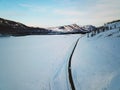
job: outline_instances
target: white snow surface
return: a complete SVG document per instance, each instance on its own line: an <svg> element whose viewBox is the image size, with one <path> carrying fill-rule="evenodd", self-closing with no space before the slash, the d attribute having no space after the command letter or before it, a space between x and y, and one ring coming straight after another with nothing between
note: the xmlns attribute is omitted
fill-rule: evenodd
<svg viewBox="0 0 120 90"><path fill-rule="evenodd" d="M67 79L67 64L68 58L73 48L77 38L81 36L79 35L48 35L42 36L34 36L14 37L0 37L0 90L68 90L68 89L70 86Z"/></svg>
<svg viewBox="0 0 120 90"><path fill-rule="evenodd" d="M108 31L99 34L93 37L87 38L87 36L84 37L80 39L73 56L72 61L72 73L74 78L74 82L75 84L76 90L120 90L120 54L119 56L120 50L120 31L116 29ZM113 35L110 35L111 34Z"/></svg>
<svg viewBox="0 0 120 90"><path fill-rule="evenodd" d="M0 37L0 90L71 90L68 78L68 74L67 70L68 62L70 55L77 40L82 35L76 34L74 35L46 35L36 36L12 37ZM75 86L76 90L120 90L120 54L119 56L120 50L120 31L117 29L113 29L115 30L110 30L99 34L92 37L87 38L87 35L81 38L80 39L78 43L72 58L72 71L73 79Z"/></svg>

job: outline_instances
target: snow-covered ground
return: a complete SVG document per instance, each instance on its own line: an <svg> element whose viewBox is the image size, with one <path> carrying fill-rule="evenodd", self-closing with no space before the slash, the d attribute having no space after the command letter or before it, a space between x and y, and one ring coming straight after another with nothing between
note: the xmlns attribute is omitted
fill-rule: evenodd
<svg viewBox="0 0 120 90"><path fill-rule="evenodd" d="M76 90L120 90L120 53L120 31L117 29L113 29L99 34L94 36L94 37L87 38L87 36L84 37L80 39L73 56L72 61L72 71L74 79L74 83L75 83Z"/></svg>
<svg viewBox="0 0 120 90"><path fill-rule="evenodd" d="M68 74L67 70L68 62L70 55L78 38L82 36L78 34L74 34L76 35L47 35L35 36L13 37L0 37L0 90L70 90L70 86L68 78ZM93 37L91 37L87 38L87 35L81 38L80 39L78 43L72 58L72 71L73 79L75 86L76 90L120 90L120 54L119 56L120 50L120 31L118 30L108 30L110 31L103 32L98 34Z"/></svg>
<svg viewBox="0 0 120 90"><path fill-rule="evenodd" d="M68 60L68 58L73 48L77 38L81 36L79 35L57 35L51 36L53 35L47 36L42 35L44 36L34 36L14 37L1 37L0 40L0 90L67 90L70 86L67 79L67 69L66 65Z"/></svg>

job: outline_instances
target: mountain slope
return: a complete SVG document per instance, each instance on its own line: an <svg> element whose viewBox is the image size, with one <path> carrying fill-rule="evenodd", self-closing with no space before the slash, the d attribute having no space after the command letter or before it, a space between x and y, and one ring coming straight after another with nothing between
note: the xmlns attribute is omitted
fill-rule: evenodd
<svg viewBox="0 0 120 90"><path fill-rule="evenodd" d="M120 88L120 54L120 31L117 27L116 29L107 30L107 31L99 33L92 37L89 37L88 39L87 35L86 35L80 39L75 51L73 55L72 62L72 69L73 79L75 83L76 90L119 90Z"/></svg>
<svg viewBox="0 0 120 90"><path fill-rule="evenodd" d="M84 34L88 32L88 31L82 28L76 24L62 26L50 28L46 28L32 27L27 26L21 23L9 20L8 20L1 18L0 19L0 34L16 35L33 35L48 34L72 34L77 33Z"/></svg>
<svg viewBox="0 0 120 90"><path fill-rule="evenodd" d="M29 27L21 23L8 20L0 18L0 25L3 26L1 25L5 26L9 26L15 28L21 28L25 29Z"/></svg>
<svg viewBox="0 0 120 90"><path fill-rule="evenodd" d="M55 27L51 27L47 29L50 29L54 31L68 32L76 32L85 33L89 32L76 24L70 24L72 25L67 25Z"/></svg>
<svg viewBox="0 0 120 90"><path fill-rule="evenodd" d="M47 34L51 32L51 31L44 28L30 27L18 22L13 21L4 19L2 18L0 18L0 33L3 34L16 35L25 35L38 34Z"/></svg>
<svg viewBox="0 0 120 90"><path fill-rule="evenodd" d="M97 29L95 26L91 25L86 25L82 27L84 29L90 32Z"/></svg>

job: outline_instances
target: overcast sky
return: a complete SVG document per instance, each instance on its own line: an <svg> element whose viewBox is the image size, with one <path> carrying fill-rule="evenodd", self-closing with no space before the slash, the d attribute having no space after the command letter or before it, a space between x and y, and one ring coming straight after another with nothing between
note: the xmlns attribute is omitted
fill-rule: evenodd
<svg viewBox="0 0 120 90"><path fill-rule="evenodd" d="M75 23L81 25L89 25L91 24L96 26L103 25L105 22L115 20L120 19L120 0L0 0L0 17L3 18L12 20L24 23L25 24L31 26L45 27L54 26L64 25L71 24Z"/></svg>

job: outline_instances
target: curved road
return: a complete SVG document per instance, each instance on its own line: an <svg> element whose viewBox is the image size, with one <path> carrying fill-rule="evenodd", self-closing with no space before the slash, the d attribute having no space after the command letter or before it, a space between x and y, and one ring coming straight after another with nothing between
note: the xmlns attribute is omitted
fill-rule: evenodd
<svg viewBox="0 0 120 90"><path fill-rule="evenodd" d="M73 54L78 43L80 38L78 38L73 49L69 59L68 66L68 77L69 75L68 79L69 77L69 82L71 86L71 89L74 90L75 90L75 86L73 80L71 68L71 63Z"/></svg>

